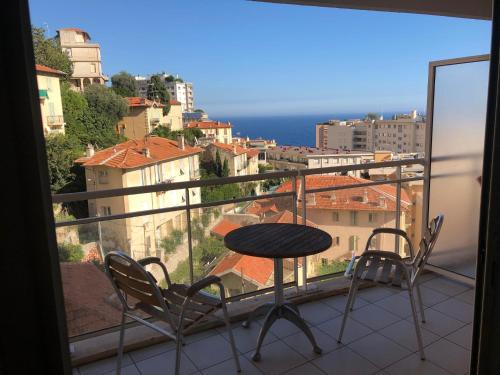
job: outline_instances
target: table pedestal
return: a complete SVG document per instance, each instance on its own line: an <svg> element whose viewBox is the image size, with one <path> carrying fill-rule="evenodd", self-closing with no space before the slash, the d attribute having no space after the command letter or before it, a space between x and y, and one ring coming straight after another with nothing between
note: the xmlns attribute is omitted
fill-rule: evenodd
<svg viewBox="0 0 500 375"><path fill-rule="evenodd" d="M263 313L267 312L264 322L259 334L256 350L252 360L259 361L261 357L260 352L261 346L268 331L274 322L279 319L286 319L298 327L308 338L312 346L315 353L321 354L322 350L317 344L313 335L307 324L301 316L297 307L293 304L288 302L284 302L283 291L283 263L282 259L274 259L274 274L275 296L275 303L267 303L258 307L251 313L249 317L241 326L248 328L252 320L257 316Z"/></svg>

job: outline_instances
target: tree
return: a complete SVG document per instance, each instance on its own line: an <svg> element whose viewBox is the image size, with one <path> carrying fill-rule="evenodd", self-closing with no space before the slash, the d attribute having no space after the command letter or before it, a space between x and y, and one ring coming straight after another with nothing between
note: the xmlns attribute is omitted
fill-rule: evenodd
<svg viewBox="0 0 500 375"><path fill-rule="evenodd" d="M35 63L47 66L54 69L60 70L66 74L64 78L67 79L73 74L73 66L67 54L63 52L57 40L53 38L47 39L45 35L45 30L42 28L32 26L32 36L35 59Z"/></svg>
<svg viewBox="0 0 500 375"><path fill-rule="evenodd" d="M51 191L55 193L68 188L68 185L73 184L77 176L77 172L74 167L74 160L81 156L83 151L73 138L62 135L51 135L45 139L50 185Z"/></svg>
<svg viewBox="0 0 500 375"><path fill-rule="evenodd" d="M228 164L228 160L226 159L224 159L223 165L221 173L221 177L228 177L230 173L229 165Z"/></svg>
<svg viewBox="0 0 500 375"><path fill-rule="evenodd" d="M84 93L85 99L87 100L89 108L94 112L100 115L105 115L113 123L117 122L128 113L128 102L119 95L105 86L100 84L94 84L87 87Z"/></svg>
<svg viewBox="0 0 500 375"><path fill-rule="evenodd" d="M83 248L80 244L63 243L58 245L59 262L79 262L83 260L84 254Z"/></svg>
<svg viewBox="0 0 500 375"><path fill-rule="evenodd" d="M148 99L153 100L160 100L161 103L164 104L163 110L163 114L166 115L170 112L170 95L165 84L162 79L160 75L152 75L148 86L147 95Z"/></svg>
<svg viewBox="0 0 500 375"><path fill-rule="evenodd" d="M184 135L185 141L189 144L194 146L196 139L204 136L200 129L192 129L188 128L181 130L176 131L172 131L168 128L164 126L159 126L153 130L152 135L157 135L157 136L173 140L177 140L180 135Z"/></svg>
<svg viewBox="0 0 500 375"><path fill-rule="evenodd" d="M206 112L202 109L195 109L194 112L199 113L204 113Z"/></svg>
<svg viewBox="0 0 500 375"><path fill-rule="evenodd" d="M113 91L119 95L123 97L133 97L138 96L138 92L135 79L132 75L124 71L121 71L111 77L112 87Z"/></svg>
<svg viewBox="0 0 500 375"><path fill-rule="evenodd" d="M202 131L200 129L196 128L186 128L182 130L186 141L187 142L192 145L194 145L196 141L196 139L202 138L204 135Z"/></svg>
<svg viewBox="0 0 500 375"><path fill-rule="evenodd" d="M365 116L366 120L378 120L380 118L380 114L374 112L370 112Z"/></svg>
<svg viewBox="0 0 500 375"><path fill-rule="evenodd" d="M215 174L219 177L223 176L222 175L222 171L223 167L219 150L217 148L216 152L215 163Z"/></svg>

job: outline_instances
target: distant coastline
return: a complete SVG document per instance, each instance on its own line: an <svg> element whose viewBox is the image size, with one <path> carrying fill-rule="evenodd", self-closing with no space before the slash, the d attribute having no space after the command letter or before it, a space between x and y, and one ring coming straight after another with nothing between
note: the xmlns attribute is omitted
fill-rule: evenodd
<svg viewBox="0 0 500 375"><path fill-rule="evenodd" d="M319 115L299 115L277 116L249 116L219 117L214 119L222 121L230 121L233 127L233 137L239 136L244 137L248 136L253 139L260 137L267 139L275 139L279 145L310 146L315 146L315 124L321 122L331 119L361 119L365 117L366 112L362 113L343 113ZM384 113L384 118L391 118L394 113Z"/></svg>

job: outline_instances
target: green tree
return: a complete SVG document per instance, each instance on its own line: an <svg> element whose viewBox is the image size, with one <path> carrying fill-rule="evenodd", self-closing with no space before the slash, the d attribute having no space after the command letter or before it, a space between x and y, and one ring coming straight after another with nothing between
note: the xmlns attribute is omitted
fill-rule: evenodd
<svg viewBox="0 0 500 375"><path fill-rule="evenodd" d="M100 115L105 115L111 122L115 123L128 113L128 105L126 100L112 90L101 84L94 84L87 87L84 93L85 99L87 100L89 108L94 112Z"/></svg>
<svg viewBox="0 0 500 375"><path fill-rule="evenodd" d="M269 170L273 170L273 166L269 164L258 164L259 175L260 174L264 173Z"/></svg>
<svg viewBox="0 0 500 375"><path fill-rule="evenodd" d="M191 145L195 145L196 139L202 138L204 136L203 132L199 129L195 128L187 128L182 130L186 141L187 142Z"/></svg>
<svg viewBox="0 0 500 375"><path fill-rule="evenodd" d="M84 252L82 246L78 244L63 243L58 245L59 262L81 262L84 256Z"/></svg>
<svg viewBox="0 0 500 375"><path fill-rule="evenodd" d="M202 109L195 109L194 112L199 113L204 113L206 112Z"/></svg>
<svg viewBox="0 0 500 375"><path fill-rule="evenodd" d="M221 177L228 177L230 173L229 164L228 166L228 161L229 160L225 159L224 160L221 173Z"/></svg>
<svg viewBox="0 0 500 375"><path fill-rule="evenodd" d="M366 116L366 120L378 120L380 118L380 114L378 113L372 112L368 112Z"/></svg>
<svg viewBox="0 0 500 375"><path fill-rule="evenodd" d="M148 86L147 95L148 99L153 100L158 99L164 105L163 110L163 114L166 115L170 112L170 95L165 84L162 79L160 75L152 75Z"/></svg>
<svg viewBox="0 0 500 375"><path fill-rule="evenodd" d="M51 135L45 139L51 191L55 193L67 189L69 185L73 184L77 178L77 171L74 165L74 160L81 156L83 151L79 144L72 138L64 135Z"/></svg>
<svg viewBox="0 0 500 375"><path fill-rule="evenodd" d="M157 135L157 136L173 140L177 140L180 135L184 135L185 142L190 145L194 145L197 138L204 136L200 129L188 129L188 128L181 130L176 131L172 131L168 128L164 126L159 126L153 130L152 135Z"/></svg>
<svg viewBox="0 0 500 375"><path fill-rule="evenodd" d="M223 176L222 175L222 171L223 167L219 150L217 148L216 152L215 163L215 174L219 177Z"/></svg>
<svg viewBox="0 0 500 375"><path fill-rule="evenodd" d="M138 96L138 92L135 79L132 75L125 71L121 71L111 77L112 88L114 92L123 97L133 97Z"/></svg>
<svg viewBox="0 0 500 375"><path fill-rule="evenodd" d="M334 260L334 261L327 263L321 263L316 271L317 276L335 273L344 272L346 269L349 262L350 261L342 261Z"/></svg>
<svg viewBox="0 0 500 375"><path fill-rule="evenodd" d="M40 27L36 27L32 26L32 36L35 59L35 63L47 66L51 68L59 70L65 73L65 79L67 79L73 74L73 66L67 54L61 50L58 40L54 38L46 38L44 29Z"/></svg>

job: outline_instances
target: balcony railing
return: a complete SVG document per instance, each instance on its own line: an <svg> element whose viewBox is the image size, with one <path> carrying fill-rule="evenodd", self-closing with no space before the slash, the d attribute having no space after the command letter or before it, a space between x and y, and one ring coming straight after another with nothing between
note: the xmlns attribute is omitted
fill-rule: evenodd
<svg viewBox="0 0 500 375"><path fill-rule="evenodd" d="M52 127L56 127L61 126L64 124L64 119L62 115L50 115L48 116L47 117L47 124Z"/></svg>
<svg viewBox="0 0 500 375"><path fill-rule="evenodd" d="M173 282L192 283L209 274L227 275L226 286L232 302L260 294L272 292L273 269L265 261L258 265L259 272L254 275L252 269L256 265L236 258L240 256L224 248L222 239L228 228L269 221L289 222L317 226L329 232L333 238L333 247L317 258L290 259L284 262L285 287L294 287L300 292L307 289L311 283L335 276L344 270L352 254L364 248L364 234L379 226L390 226L416 232L415 238L419 237L419 223L413 218L417 217L407 190L408 185L422 183L423 176L405 177L404 167L410 165L425 165L424 159L412 159L354 165L272 172L261 174L143 186L53 195L53 200L56 204L87 201L95 207L112 205L113 200L127 197L131 203L147 194L165 192L161 197L183 197L172 203L149 208L136 204L140 211L113 212L109 215L82 218L56 222L59 243L74 235L70 233L76 229L80 238L85 237L87 242L97 244L98 259L108 251L115 249L125 250L136 258L159 254L168 267ZM376 182L344 176L353 171L365 172L371 169L392 167L397 170L394 178ZM212 188L240 186L242 193L229 199L220 199L218 195L211 196ZM404 246L391 238L373 244L382 249L394 249L404 255ZM315 179L322 175L331 178L335 174L347 179L341 184L314 184ZM267 187L268 191L258 196L254 196L258 183ZM317 207L335 207L326 217ZM72 333L70 324L70 336L77 336L88 332L75 329ZM269 183L279 181L280 189L269 188ZM414 228L407 227L408 223L414 223ZM269 276L263 271L270 267Z"/></svg>

